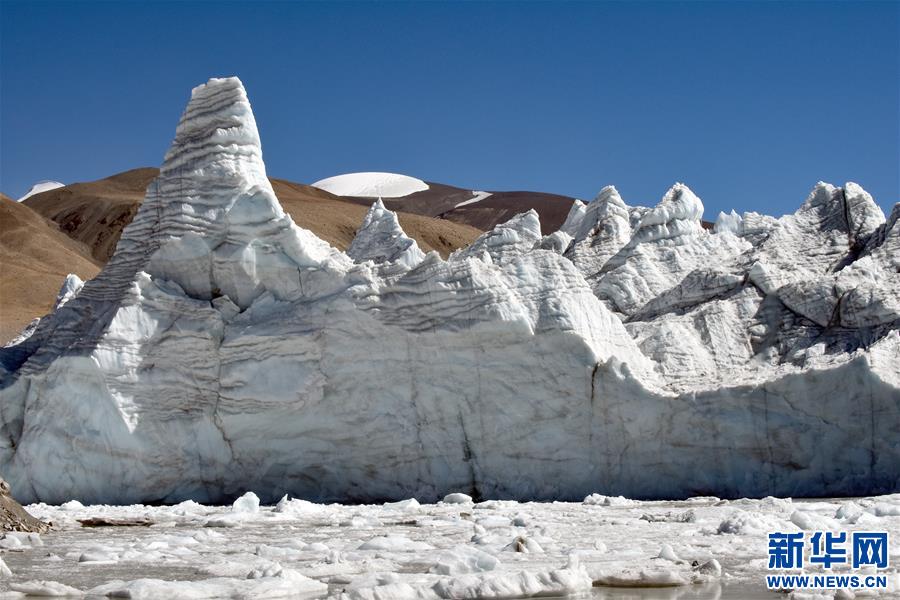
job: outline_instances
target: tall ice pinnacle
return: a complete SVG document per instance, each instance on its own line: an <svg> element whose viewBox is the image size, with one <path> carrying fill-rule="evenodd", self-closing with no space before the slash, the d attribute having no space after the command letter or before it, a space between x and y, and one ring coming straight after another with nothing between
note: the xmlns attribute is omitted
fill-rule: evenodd
<svg viewBox="0 0 900 600"><path fill-rule="evenodd" d="M406 235L399 223L396 213L387 209L380 198L369 208L362 225L358 231L349 248L347 254L357 262L372 261L376 263L397 262L409 268L415 267L424 260L425 255L418 246L416 241Z"/></svg>
<svg viewBox="0 0 900 600"><path fill-rule="evenodd" d="M593 201L586 206L583 216L575 230L573 242L564 255L583 271L598 270L630 240L632 234L627 206L614 186L610 185L604 187Z"/></svg>
<svg viewBox="0 0 900 600"><path fill-rule="evenodd" d="M153 276L175 282L194 298L209 299L223 295L244 309L266 290L285 300L299 295L298 269L321 268L328 259L341 263L341 257L326 244L308 232L299 229L282 209L266 176L257 126L244 88L237 77L212 80L196 88L176 130L176 136L161 168L160 175L149 187L144 205L123 239L125 244L146 242L148 228L152 228L154 251L145 270Z"/></svg>
<svg viewBox="0 0 900 600"><path fill-rule="evenodd" d="M644 215L640 222L632 242L644 242L675 238L684 234L697 233L702 231L701 221L704 210L703 202L684 183L676 183L666 193L660 203Z"/></svg>

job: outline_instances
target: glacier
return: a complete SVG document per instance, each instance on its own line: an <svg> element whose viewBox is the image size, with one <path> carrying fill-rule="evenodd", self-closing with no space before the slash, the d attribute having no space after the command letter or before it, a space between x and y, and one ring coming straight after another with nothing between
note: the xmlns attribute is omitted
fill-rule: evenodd
<svg viewBox="0 0 900 600"><path fill-rule="evenodd" d="M160 172L106 267L94 280L67 282L54 311L0 352L0 471L23 503L75 500L91 503L227 502L251 489L266 503L286 495L318 501L370 502L405 498L434 501L456 491L478 498L579 500L593 493L649 499L698 496L852 496L900 491L900 204L887 218L861 186L818 184L796 212L778 219L754 213L723 215L712 232L702 227L703 201L679 182L652 208L628 205L611 185L590 203L575 203L561 231L542 237L537 213L527 211L496 227L447 259L421 251L377 200L347 254L295 225L279 204L266 177L258 131L244 87L237 78L214 79L194 89Z"/></svg>

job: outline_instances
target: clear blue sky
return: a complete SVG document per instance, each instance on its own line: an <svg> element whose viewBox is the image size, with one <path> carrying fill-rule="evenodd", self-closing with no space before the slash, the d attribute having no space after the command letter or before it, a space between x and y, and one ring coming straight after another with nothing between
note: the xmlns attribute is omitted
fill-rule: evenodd
<svg viewBox="0 0 900 600"><path fill-rule="evenodd" d="M474 189L549 191L591 199L604 184L614 183L630 204L655 204L675 180L685 181L704 199L708 219L729 208L780 214L794 211L817 181L856 181L870 191L886 211L900 198L900 3L472 3L160 3L4 2L0 6L0 190L17 198L36 180L87 181L131 168L160 164L192 87L213 76L238 75L246 85L259 124L269 175L305 182L348 171L387 170Z"/></svg>

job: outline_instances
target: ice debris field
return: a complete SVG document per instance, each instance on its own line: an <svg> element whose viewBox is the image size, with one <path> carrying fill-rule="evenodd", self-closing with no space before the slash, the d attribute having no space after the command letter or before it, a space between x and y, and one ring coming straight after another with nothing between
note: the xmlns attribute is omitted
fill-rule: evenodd
<svg viewBox="0 0 900 600"><path fill-rule="evenodd" d="M190 501L172 506L85 506L75 500L56 507L40 504L26 507L33 515L55 523L53 534L8 534L0 543L2 554L0 589L24 593L143 599L256 598L316 598L379 599L574 597L621 599L742 599L786 597L766 590L767 531L845 531L873 529L889 531L891 561L885 598L900 590L900 495L842 500L745 499L729 501L707 496L675 502L644 502L593 494L580 503L475 502L458 492L433 505L411 499L380 505L324 505L285 497L274 506L260 506L258 496L248 492L228 507L209 507ZM80 527L79 521L87 518L139 522L145 526ZM792 599L835 598L797 589ZM853 592L841 592L836 598L854 598Z"/></svg>

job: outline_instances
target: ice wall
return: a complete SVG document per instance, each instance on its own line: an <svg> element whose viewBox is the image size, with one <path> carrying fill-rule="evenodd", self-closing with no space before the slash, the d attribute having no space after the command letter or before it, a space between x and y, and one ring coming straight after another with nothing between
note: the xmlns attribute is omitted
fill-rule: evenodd
<svg viewBox="0 0 900 600"><path fill-rule="evenodd" d="M900 489L900 335L898 331L898 211L886 220L862 188L819 185L796 214L777 220L749 213L713 234L701 228L702 203L684 184L675 185L656 208L629 207L611 186L590 204L573 208L563 234L541 240L537 214L528 211L495 228L446 261L418 250L382 204L372 206L348 256L295 225L279 205L266 178L256 125L241 82L217 78L194 90L161 170L108 265L38 323L31 335L0 351L0 470L26 502L77 499L88 502L223 501L251 489L270 502L285 493L316 500L438 499L451 490L495 498L579 499L592 492L643 497L806 495L857 495Z"/></svg>

